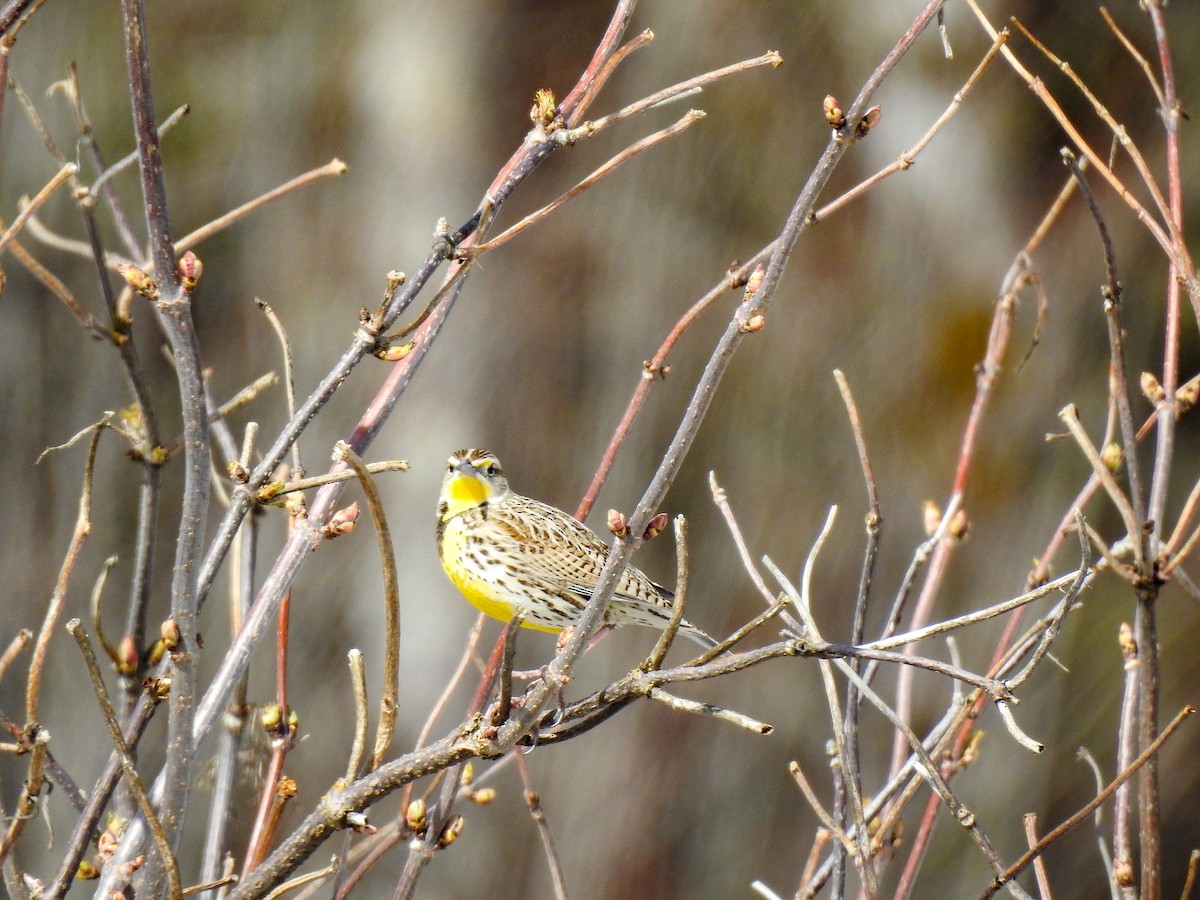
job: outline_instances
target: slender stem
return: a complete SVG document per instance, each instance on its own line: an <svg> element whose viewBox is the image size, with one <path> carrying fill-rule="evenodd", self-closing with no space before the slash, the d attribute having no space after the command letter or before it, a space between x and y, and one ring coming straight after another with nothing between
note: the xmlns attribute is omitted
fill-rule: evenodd
<svg viewBox="0 0 1200 900"><path fill-rule="evenodd" d="M1061 824L1041 838L1036 845L998 876L981 896L980 900L993 896L1002 886L1015 884L1013 879L1048 847L1089 817L1093 811L1107 800L1117 788L1156 755L1159 748L1195 710L1192 706L1185 706L1172 721L1143 751L1133 763L1119 774L1104 790Z"/></svg>

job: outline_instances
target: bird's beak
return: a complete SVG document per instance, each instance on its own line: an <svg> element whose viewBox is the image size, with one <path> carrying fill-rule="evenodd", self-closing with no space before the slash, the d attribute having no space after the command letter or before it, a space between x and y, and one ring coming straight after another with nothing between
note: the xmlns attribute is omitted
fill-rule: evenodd
<svg viewBox="0 0 1200 900"><path fill-rule="evenodd" d="M470 476L482 477L483 473L467 459L462 459L455 465L454 470L456 473Z"/></svg>

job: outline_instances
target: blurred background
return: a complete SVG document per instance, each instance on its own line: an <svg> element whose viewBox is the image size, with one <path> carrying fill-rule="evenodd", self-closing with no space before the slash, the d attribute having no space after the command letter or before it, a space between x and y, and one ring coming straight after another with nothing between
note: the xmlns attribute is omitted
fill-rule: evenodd
<svg viewBox="0 0 1200 900"><path fill-rule="evenodd" d="M412 472L382 478L401 574L403 637L398 753L410 747L459 658L476 614L443 576L434 550L434 512L445 456L458 447L484 446L498 453L515 489L570 510L579 502L643 368L679 316L725 272L773 239L828 137L821 102L830 93L846 104L908 26L920 2L644 1L627 35L651 28L657 38L624 64L592 110L594 117L699 72L778 49L785 66L746 73L554 155L503 209L499 227L551 200L628 144L698 106L707 120L637 160L477 265L441 336L368 457L410 459ZM281 362L278 343L253 298L269 302L290 332L299 394L306 395L348 345L360 307L377 305L388 270L415 271L440 216L461 224L529 127L528 110L539 87L565 95L584 68L612 12L612 2L245 3L148 3L154 92L161 117L186 102L192 112L164 143L171 218L177 236L336 155L349 171L288 196L195 249L206 267L195 305L202 356L219 401ZM693 580L688 617L714 635L728 632L762 608L710 498L709 472L727 489L754 556L767 554L795 579L831 504L841 510L814 579L815 614L829 640L845 639L861 566L866 492L832 369L843 369L856 395L881 495L884 523L868 633L878 629L923 533L921 502L947 499L1000 281L1063 183L1063 134L1020 79L997 60L916 164L802 235L764 329L737 356L664 508L691 521ZM794 893L817 823L787 773L794 759L828 792L828 722L814 661L779 662L681 692L774 724L769 738L642 702L582 738L528 755L573 897L742 897L759 878L783 895ZM1016 595L1089 470L1073 443L1045 441L1069 402L1098 441L1105 425L1109 350L1099 291L1104 275L1094 223L1076 198L1032 260L1050 298L1044 333L1024 368L1014 371L1034 339L1036 310L1028 296L982 432L966 500L972 531L955 553L934 617L944 618ZM40 622L74 523L85 445L36 461L39 453L131 401L114 353L88 338L58 302L7 256L1 301L0 642ZM1112 778L1122 673L1116 627L1132 617L1133 593L1111 575L1099 579L1039 672L1023 690L1017 719L1048 751L1036 759L1012 741L988 709L982 759L954 783L1007 861L1025 850L1020 815L1035 811L1045 832L1094 795L1092 774L1074 755L1086 745ZM308 738L287 759L301 790L283 824L288 832L346 766L353 719L345 652L361 647L377 697L382 644L378 554L365 517L356 536L320 547L293 592L291 695ZM75 133L67 103L46 93L74 61L99 144L111 161L133 149L118 5L48 2L20 34L9 65L70 157ZM951 101L990 43L965 6L947 4L952 60L933 31L926 33L877 95L882 123L846 156L823 200L829 200L910 148ZM514 771L504 770L493 806L465 808L466 832L421 878L418 897L547 897L550 877ZM1153 92L1092 5L1019 2L987 4L996 25L1016 15L1079 71L1162 173L1163 139ZM633 429L590 523L602 531L606 508L631 510L672 436L695 381L741 294L729 294L688 331ZM120 631L131 561L138 472L115 440L101 442L91 537L73 577L66 616L86 616L91 585L106 556L120 556L103 603L109 632ZM1164 256L1110 190L1097 187L1120 265L1136 420L1149 414L1135 374L1162 369ZM90 786L109 750L76 650L61 631L53 641L41 715L60 762ZM1199 836L1195 726L1189 724L1163 751L1164 892L1177 895ZM1160 599L1164 721L1197 696L1198 603L1171 583ZM0 129L0 216L11 222L21 194L34 193L57 171L10 91ZM306 467L320 473L387 373L371 359L358 368L302 439ZM947 896L975 896L990 877L983 859L943 815L920 883ZM1083 827L1045 857L1058 896L1098 896L1105 881L1093 838ZM584 660L571 697L621 676L651 648L654 633L632 629L609 638ZM141 309L136 331L168 436L178 430L177 395L154 320ZM1184 108L1196 101L1200 11L1178 3L1167 10ZM1068 82L1017 36L1011 41L1098 149L1111 139ZM21 240L96 313L103 311L91 264L25 236ZM167 610L180 467L169 468L151 624ZM1197 478L1197 422L1181 421L1168 525ZM230 636L221 580L200 622L209 676ZM863 765L868 789L884 778L891 737L868 711ZM1003 625L999 620L959 634L964 666L983 672ZM279 388L234 418L235 433L252 417L269 443L287 417ZM48 877L59 857L36 822L19 849L22 867ZM918 731L938 718L950 692L942 679L918 678ZM1110 10L1145 55L1154 55L1148 24L1135 2L1120 0ZM65 190L40 215L55 232L82 239L82 222ZM666 536L639 553L637 564L667 584L675 577L672 541ZM361 896L389 896L403 863L403 848L375 869ZM182 857L195 860L208 800L199 779ZM553 654L552 637L522 634L517 665L534 668ZM24 659L0 686L0 710L21 719ZM1181 378L1200 370L1196 322L1184 313ZM261 519L262 574L286 527L277 511ZM1109 541L1122 534L1110 504L1098 498L1085 513ZM1184 198L1196 196L1193 126L1183 121ZM25 762L0 764L5 809L12 810ZM156 772L166 717L143 743L142 770ZM271 658L261 652L251 698L271 701ZM75 816L58 791L48 806L60 842ZM141 193L132 169L116 183L135 222ZM474 681L455 696L433 734L452 728ZM395 813L395 798L371 812L377 823ZM1054 572L1075 566L1070 541ZM1118 169L1143 198L1125 159Z"/></svg>

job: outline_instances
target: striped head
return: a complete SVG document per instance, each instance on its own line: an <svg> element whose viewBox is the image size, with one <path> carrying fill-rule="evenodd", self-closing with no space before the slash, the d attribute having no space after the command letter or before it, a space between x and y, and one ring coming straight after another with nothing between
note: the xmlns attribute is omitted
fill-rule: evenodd
<svg viewBox="0 0 1200 900"><path fill-rule="evenodd" d="M490 451L478 449L462 449L454 452L449 458L439 500L439 522L443 523L465 511L498 501L510 492L509 486L498 458Z"/></svg>

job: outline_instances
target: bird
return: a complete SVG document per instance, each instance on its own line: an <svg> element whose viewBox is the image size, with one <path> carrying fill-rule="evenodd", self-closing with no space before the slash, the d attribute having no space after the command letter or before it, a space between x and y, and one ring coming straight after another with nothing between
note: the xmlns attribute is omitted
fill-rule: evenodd
<svg viewBox="0 0 1200 900"><path fill-rule="evenodd" d="M597 534L571 515L549 504L518 494L510 488L499 459L490 450L462 449L450 454L440 494L436 532L439 557L448 576L464 597L483 613L505 622L524 611L523 628L556 633L575 624L595 589L610 548ZM629 624L664 628L672 614L673 593L631 565L625 569L605 614L606 625L619 626ZM699 628L683 619L678 630L707 649L718 643Z"/></svg>

